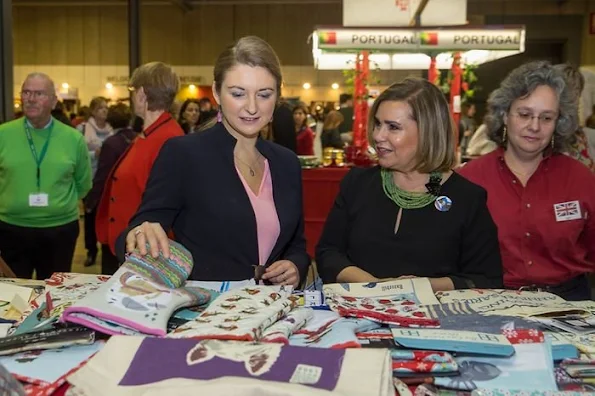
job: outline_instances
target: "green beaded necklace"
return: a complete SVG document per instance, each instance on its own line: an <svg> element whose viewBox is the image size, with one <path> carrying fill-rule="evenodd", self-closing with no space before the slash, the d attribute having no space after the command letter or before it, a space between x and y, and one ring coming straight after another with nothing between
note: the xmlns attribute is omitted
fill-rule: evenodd
<svg viewBox="0 0 595 396"><path fill-rule="evenodd" d="M389 198L400 207L404 209L415 209L422 208L434 202L439 194L440 186L442 179L442 174L439 172L430 172L430 181L426 186L430 192L410 192L403 190L394 184L391 172L381 168L381 173L383 189L387 197Z"/></svg>

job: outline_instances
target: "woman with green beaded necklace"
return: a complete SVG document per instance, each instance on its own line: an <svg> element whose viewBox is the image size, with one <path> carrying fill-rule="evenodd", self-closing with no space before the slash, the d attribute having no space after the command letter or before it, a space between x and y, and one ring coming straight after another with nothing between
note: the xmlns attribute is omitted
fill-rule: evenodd
<svg viewBox="0 0 595 396"><path fill-rule="evenodd" d="M379 166L368 169L353 168L344 179L316 250L316 261L319 273L325 283L342 282L371 282L394 278L427 277L435 291L469 288L497 288L502 286L502 269L496 228L487 208L485 190L452 172L455 161L455 143L454 128L448 104L439 89L426 80L410 78L392 85L377 98L370 112L368 127L370 142L377 150Z"/></svg>

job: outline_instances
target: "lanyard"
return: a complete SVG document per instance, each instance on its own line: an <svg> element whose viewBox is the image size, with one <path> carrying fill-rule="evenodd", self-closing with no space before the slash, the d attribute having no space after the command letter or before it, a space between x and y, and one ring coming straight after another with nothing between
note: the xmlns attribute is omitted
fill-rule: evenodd
<svg viewBox="0 0 595 396"><path fill-rule="evenodd" d="M48 147L51 135L53 128L53 119L50 124L48 135L46 141L43 146L39 156L38 155L32 137L31 131L27 120L24 121L26 135L32 155L35 161L37 166L36 173L36 182L38 193L40 190L40 182L41 178L40 167L42 162L45 157Z"/></svg>

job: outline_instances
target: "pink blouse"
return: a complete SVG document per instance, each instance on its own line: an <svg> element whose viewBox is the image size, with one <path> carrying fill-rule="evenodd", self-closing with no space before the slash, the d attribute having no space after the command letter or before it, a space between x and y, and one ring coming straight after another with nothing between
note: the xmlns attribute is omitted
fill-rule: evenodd
<svg viewBox="0 0 595 396"><path fill-rule="evenodd" d="M273 196L273 187L268 160L265 159L265 168L263 178L257 195L253 192L237 167L236 170L243 184L249 198L256 217L259 258L259 265L265 265L272 251L280 233L280 225Z"/></svg>

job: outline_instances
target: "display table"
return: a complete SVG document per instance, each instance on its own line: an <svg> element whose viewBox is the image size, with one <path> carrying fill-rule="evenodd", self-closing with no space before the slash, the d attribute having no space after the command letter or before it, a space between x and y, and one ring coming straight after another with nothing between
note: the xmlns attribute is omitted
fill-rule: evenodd
<svg viewBox="0 0 595 396"><path fill-rule="evenodd" d="M302 171L304 216L305 226L305 235L307 246L307 251L310 256L314 258L315 248L321 235L324 224L339 190L340 182L350 169L346 168L325 168L305 169Z"/></svg>

